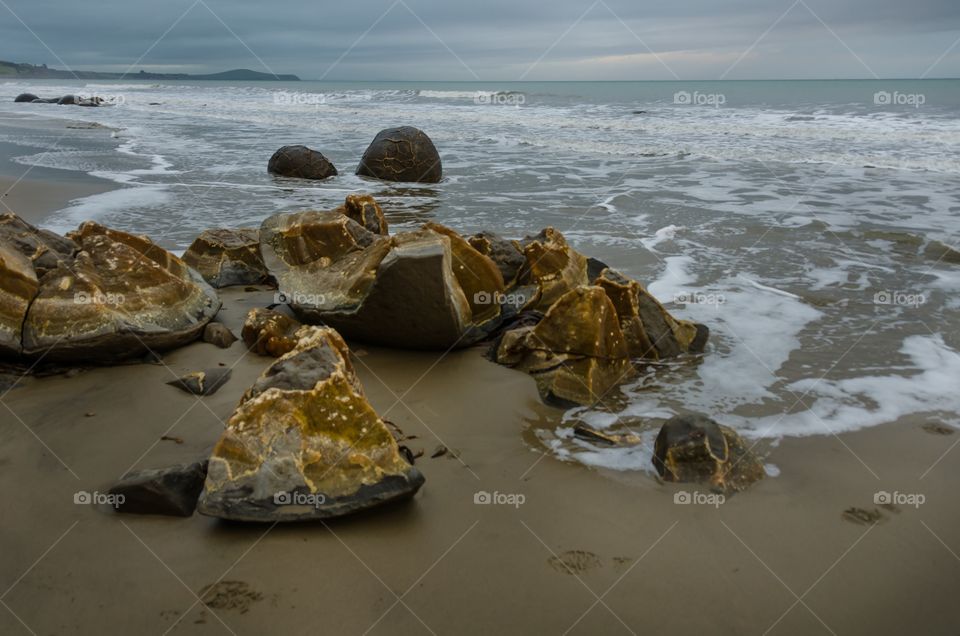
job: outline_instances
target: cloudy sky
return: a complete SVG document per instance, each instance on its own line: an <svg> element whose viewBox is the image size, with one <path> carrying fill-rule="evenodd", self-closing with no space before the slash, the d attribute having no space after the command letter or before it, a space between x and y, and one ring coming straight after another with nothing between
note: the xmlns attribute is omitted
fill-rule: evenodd
<svg viewBox="0 0 960 636"><path fill-rule="evenodd" d="M354 2L309 2L302 0L137 0L0 0L0 59L82 70L185 72L209 72L237 68L297 74L305 79L356 80L609 80L924 77L960 77L960 0L484 0L476 3L451 0L358 0Z"/></svg>

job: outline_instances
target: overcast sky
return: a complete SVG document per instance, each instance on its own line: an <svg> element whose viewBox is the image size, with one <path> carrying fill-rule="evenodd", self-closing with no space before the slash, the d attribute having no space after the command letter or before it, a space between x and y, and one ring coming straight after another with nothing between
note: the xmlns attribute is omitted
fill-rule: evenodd
<svg viewBox="0 0 960 636"><path fill-rule="evenodd" d="M0 59L82 70L184 72L211 72L235 68L296 74L305 79L358 80L587 80L929 77L960 77L960 0L596 0L357 0L350 2L287 0L0 0Z"/></svg>

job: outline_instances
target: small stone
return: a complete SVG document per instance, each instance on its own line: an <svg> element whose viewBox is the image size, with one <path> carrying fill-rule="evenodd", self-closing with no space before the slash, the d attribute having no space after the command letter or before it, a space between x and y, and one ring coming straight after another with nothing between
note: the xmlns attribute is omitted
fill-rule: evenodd
<svg viewBox="0 0 960 636"><path fill-rule="evenodd" d="M227 368L215 368L198 372L194 372L172 381L166 383L169 385L174 386L194 395L201 396L207 396L212 395L218 391L229 379L231 375L231 369Z"/></svg>
<svg viewBox="0 0 960 636"><path fill-rule="evenodd" d="M229 348L238 338L233 334L231 330L221 323L215 322L211 322L205 327L202 338L204 342L210 343L224 349Z"/></svg>

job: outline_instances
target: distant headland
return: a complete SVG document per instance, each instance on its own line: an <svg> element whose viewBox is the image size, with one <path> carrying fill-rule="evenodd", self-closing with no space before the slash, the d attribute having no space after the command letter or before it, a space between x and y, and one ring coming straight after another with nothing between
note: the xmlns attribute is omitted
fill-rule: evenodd
<svg viewBox="0 0 960 636"><path fill-rule="evenodd" d="M298 76L291 74L278 75L245 69L236 69L212 74L150 73L142 70L137 73L120 73L85 71L68 71L50 68L45 65L38 65L0 61L0 79L20 78L25 79L56 79L107 80L130 79L157 80L218 80L241 81L301 81Z"/></svg>

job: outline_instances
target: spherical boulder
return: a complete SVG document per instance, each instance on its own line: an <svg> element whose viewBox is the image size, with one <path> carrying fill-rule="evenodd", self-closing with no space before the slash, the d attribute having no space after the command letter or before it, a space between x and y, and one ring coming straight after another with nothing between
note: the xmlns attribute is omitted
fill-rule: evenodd
<svg viewBox="0 0 960 636"><path fill-rule="evenodd" d="M413 127L405 126L382 130L375 138L365 152L356 170L356 174L388 181L407 182L436 183L442 179L442 169L441 160L437 150L430 138L422 131Z"/></svg>
<svg viewBox="0 0 960 636"><path fill-rule="evenodd" d="M14 102L19 103L24 102L29 103L35 101L33 100L40 99L36 95L29 93L23 93L14 98Z"/></svg>
<svg viewBox="0 0 960 636"><path fill-rule="evenodd" d="M279 176L318 180L329 178L338 174L337 169L324 155L303 145L291 145L282 147L273 154L268 163L268 172Z"/></svg>

